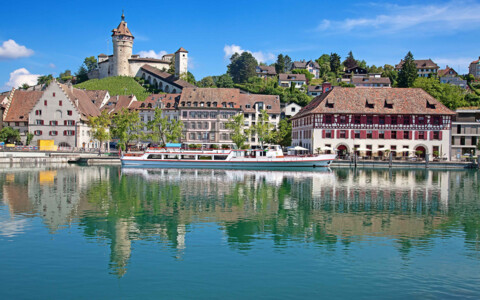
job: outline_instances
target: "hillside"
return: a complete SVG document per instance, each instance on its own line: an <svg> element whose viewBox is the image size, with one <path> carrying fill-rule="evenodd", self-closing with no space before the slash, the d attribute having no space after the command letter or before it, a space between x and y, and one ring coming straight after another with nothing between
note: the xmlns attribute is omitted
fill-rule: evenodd
<svg viewBox="0 0 480 300"><path fill-rule="evenodd" d="M101 79L94 79L83 82L74 86L74 87L89 90L108 90L111 96L121 95L128 94L126 95L134 94L138 100L142 101L146 99L150 93L138 83L135 79L131 77L121 76L115 77L109 77Z"/></svg>

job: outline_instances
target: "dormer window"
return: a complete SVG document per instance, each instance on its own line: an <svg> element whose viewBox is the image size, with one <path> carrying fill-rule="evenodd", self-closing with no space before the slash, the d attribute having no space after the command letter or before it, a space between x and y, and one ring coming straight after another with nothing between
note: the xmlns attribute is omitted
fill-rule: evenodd
<svg viewBox="0 0 480 300"><path fill-rule="evenodd" d="M272 106L271 105L267 105L267 109L272 109Z"/></svg>
<svg viewBox="0 0 480 300"><path fill-rule="evenodd" d="M227 103L225 102L223 102L222 105L223 108L226 108L227 107Z"/></svg>
<svg viewBox="0 0 480 300"><path fill-rule="evenodd" d="M393 108L393 100L391 99L386 99L384 105L384 107L389 108Z"/></svg>
<svg viewBox="0 0 480 300"><path fill-rule="evenodd" d="M193 105L194 107L198 107L198 102L194 102Z"/></svg>
<svg viewBox="0 0 480 300"><path fill-rule="evenodd" d="M366 99L366 107L369 108L374 108L374 101L370 99Z"/></svg>
<svg viewBox="0 0 480 300"><path fill-rule="evenodd" d="M251 105L250 104L246 104L245 107L246 108L251 108Z"/></svg>
<svg viewBox="0 0 480 300"><path fill-rule="evenodd" d="M435 109L435 103L432 102L427 100L427 104L426 107L430 109Z"/></svg>

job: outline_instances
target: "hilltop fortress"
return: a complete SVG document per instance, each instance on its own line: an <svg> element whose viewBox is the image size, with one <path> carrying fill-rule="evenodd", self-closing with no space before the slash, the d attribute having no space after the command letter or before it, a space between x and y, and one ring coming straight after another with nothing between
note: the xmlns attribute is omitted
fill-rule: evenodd
<svg viewBox="0 0 480 300"><path fill-rule="evenodd" d="M188 73L188 51L181 47L173 54L166 54L161 59L149 58L143 58L136 54L132 54L134 37L128 27L123 12L120 24L112 32L113 54L108 56L104 54L98 55L98 68L88 73L89 80L96 78L100 79L113 76L120 76L141 77L157 88L165 92L178 93L185 87L189 87L194 86L180 79ZM165 72L170 68L171 61L174 61L175 69L175 74L173 75Z"/></svg>

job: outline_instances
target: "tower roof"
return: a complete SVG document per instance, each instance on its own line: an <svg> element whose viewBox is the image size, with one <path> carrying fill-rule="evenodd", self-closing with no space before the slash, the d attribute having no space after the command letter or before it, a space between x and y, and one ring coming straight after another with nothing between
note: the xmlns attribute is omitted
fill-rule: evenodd
<svg viewBox="0 0 480 300"><path fill-rule="evenodd" d="M122 12L121 21L117 28L112 30L112 36L129 36L133 38L133 36L129 29L127 28L127 24L125 21L125 17L123 13Z"/></svg>
<svg viewBox="0 0 480 300"><path fill-rule="evenodd" d="M181 47L174 53L180 52L184 52L188 53L189 52L182 47Z"/></svg>

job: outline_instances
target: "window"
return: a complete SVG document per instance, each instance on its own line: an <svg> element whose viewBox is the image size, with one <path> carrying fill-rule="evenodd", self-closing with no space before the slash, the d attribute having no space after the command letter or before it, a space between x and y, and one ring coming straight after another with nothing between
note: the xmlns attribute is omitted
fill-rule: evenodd
<svg viewBox="0 0 480 300"><path fill-rule="evenodd" d="M425 138L425 132L423 131L419 131L418 134L418 139L424 140Z"/></svg>
<svg viewBox="0 0 480 300"><path fill-rule="evenodd" d="M345 139L346 137L346 131L344 130L340 130L340 138L341 138Z"/></svg>
<svg viewBox="0 0 480 300"><path fill-rule="evenodd" d="M267 109L272 109L272 106L271 105L267 105Z"/></svg>
<svg viewBox="0 0 480 300"><path fill-rule="evenodd" d="M397 131L391 131L391 139L397 139Z"/></svg>
<svg viewBox="0 0 480 300"><path fill-rule="evenodd" d="M291 112L295 112L296 110L295 106L294 108L293 106L291 109Z"/></svg>
<svg viewBox="0 0 480 300"><path fill-rule="evenodd" d="M425 124L425 117L423 116L419 116L417 122L419 124Z"/></svg>
<svg viewBox="0 0 480 300"><path fill-rule="evenodd" d="M37 136L38 136L42 135L42 131L40 130L36 130L35 132L34 130L34 135Z"/></svg>
<svg viewBox="0 0 480 300"><path fill-rule="evenodd" d="M37 119L35 123L37 125L43 125L44 123L44 121L42 120Z"/></svg>
<svg viewBox="0 0 480 300"><path fill-rule="evenodd" d="M56 96L55 92L53 92L52 95L54 98Z"/></svg>
<svg viewBox="0 0 480 300"><path fill-rule="evenodd" d="M433 119L433 124L436 125L440 125L441 119L439 116L434 116Z"/></svg>
<svg viewBox="0 0 480 300"><path fill-rule="evenodd" d="M50 125L55 125L53 126L58 125L58 121L50 121Z"/></svg>
<svg viewBox="0 0 480 300"><path fill-rule="evenodd" d="M72 110L67 110L67 115L72 116L73 114Z"/></svg>
<svg viewBox="0 0 480 300"><path fill-rule="evenodd" d="M384 139L385 137L385 131L382 130L380 131L379 132L378 138L380 139Z"/></svg>
<svg viewBox="0 0 480 300"><path fill-rule="evenodd" d="M372 139L373 138L373 134L371 130L367 130L367 139Z"/></svg>
<svg viewBox="0 0 480 300"><path fill-rule="evenodd" d="M346 122L346 116L342 115L341 117L340 115L340 122L341 124L345 124Z"/></svg>
<svg viewBox="0 0 480 300"><path fill-rule="evenodd" d="M391 124L393 125L397 125L397 116L392 116L391 119Z"/></svg>
<svg viewBox="0 0 480 300"><path fill-rule="evenodd" d="M59 100L59 106L62 106L63 102L62 104L62 100ZM94 104L94 101L93 102Z"/></svg>
<svg viewBox="0 0 480 300"><path fill-rule="evenodd" d="M15 122L15 126L21 126L19 125L20 123L19 122Z"/></svg>
<svg viewBox="0 0 480 300"><path fill-rule="evenodd" d="M246 104L245 107L246 108L251 108L251 105L250 104Z"/></svg>
<svg viewBox="0 0 480 300"><path fill-rule="evenodd" d="M57 136L58 135L58 131L50 131L49 134L51 136Z"/></svg>
<svg viewBox="0 0 480 300"><path fill-rule="evenodd" d="M325 118L325 123L330 124L332 123L332 116L330 115L326 115Z"/></svg>
<svg viewBox="0 0 480 300"><path fill-rule="evenodd" d="M440 140L440 132L438 131L434 131L433 134L433 139L436 140ZM472 145L477 145L475 144L474 144Z"/></svg>
<svg viewBox="0 0 480 300"><path fill-rule="evenodd" d="M409 131L404 131L403 134L403 139L409 139Z"/></svg>
<svg viewBox="0 0 480 300"><path fill-rule="evenodd" d="M361 124L361 117L359 116L355 116L354 119L355 124Z"/></svg>
<svg viewBox="0 0 480 300"><path fill-rule="evenodd" d="M65 120L65 125L70 126L74 126L75 125L75 121L73 120Z"/></svg>
<svg viewBox="0 0 480 300"><path fill-rule="evenodd" d="M379 123L380 125L384 125L385 123L385 116L380 116L379 119Z"/></svg>
<svg viewBox="0 0 480 300"><path fill-rule="evenodd" d="M404 116L403 119L403 124L406 125L410 125L410 117L408 116Z"/></svg>
<svg viewBox="0 0 480 300"><path fill-rule="evenodd" d="M47 106L47 100L44 100L44 106Z"/></svg>
<svg viewBox="0 0 480 300"><path fill-rule="evenodd" d="M332 130L326 130L325 137L328 138L332 138Z"/></svg>
<svg viewBox="0 0 480 300"><path fill-rule="evenodd" d="M75 135L75 131L73 130L65 130L64 132L64 136L73 136Z"/></svg>
<svg viewBox="0 0 480 300"><path fill-rule="evenodd" d="M42 115L42 111L40 110L36 110L35 113L35 115L39 115L38 116Z"/></svg>
<svg viewBox="0 0 480 300"><path fill-rule="evenodd" d="M360 130L355 130L354 133L354 138L360 138Z"/></svg>
<svg viewBox="0 0 480 300"><path fill-rule="evenodd" d="M367 124L371 124L369 125L373 124L373 117L371 116L367 116Z"/></svg>
<svg viewBox="0 0 480 300"><path fill-rule="evenodd" d="M182 117L185 118L187 118L187 111L183 111L182 113Z"/></svg>

